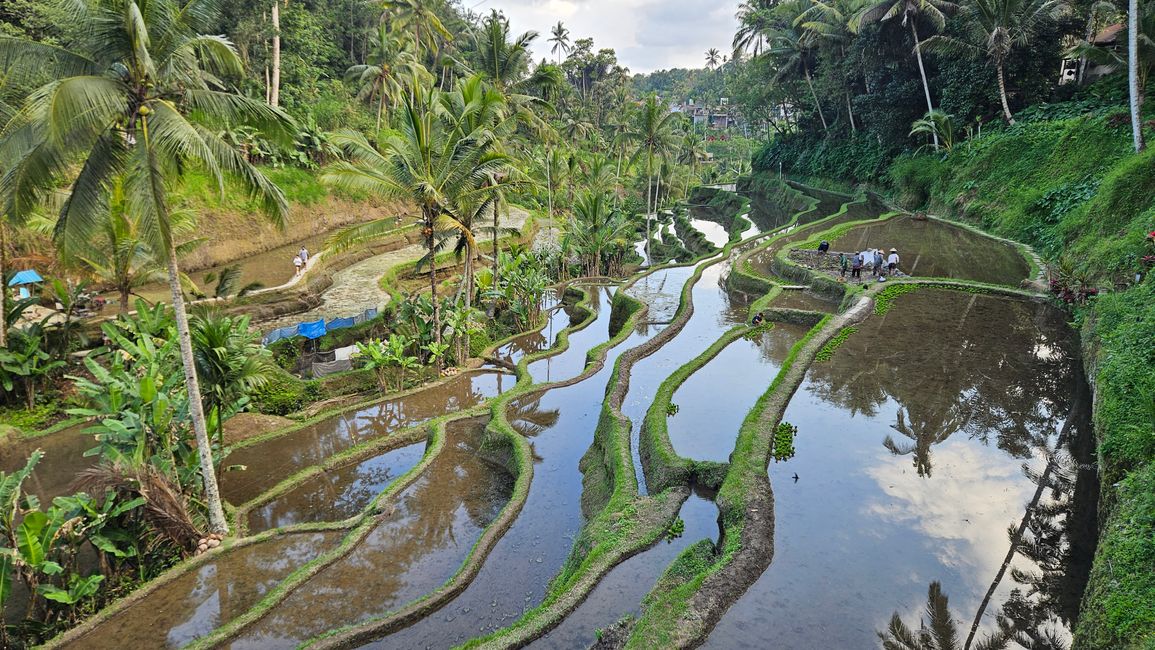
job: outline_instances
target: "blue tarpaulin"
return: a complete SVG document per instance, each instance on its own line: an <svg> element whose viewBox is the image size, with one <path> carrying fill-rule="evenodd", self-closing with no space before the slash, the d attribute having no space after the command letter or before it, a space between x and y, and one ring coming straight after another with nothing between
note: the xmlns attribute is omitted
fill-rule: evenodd
<svg viewBox="0 0 1155 650"><path fill-rule="evenodd" d="M346 318L340 318L329 321L326 326L328 330L332 330L351 327L355 324L355 319L351 316Z"/></svg>
<svg viewBox="0 0 1155 650"><path fill-rule="evenodd" d="M43 282L43 278L33 269L18 271L9 282L7 286L16 286Z"/></svg>
<svg viewBox="0 0 1155 650"><path fill-rule="evenodd" d="M309 339L316 339L325 335L327 331L324 319L321 319L314 322L302 323L298 326L299 334Z"/></svg>

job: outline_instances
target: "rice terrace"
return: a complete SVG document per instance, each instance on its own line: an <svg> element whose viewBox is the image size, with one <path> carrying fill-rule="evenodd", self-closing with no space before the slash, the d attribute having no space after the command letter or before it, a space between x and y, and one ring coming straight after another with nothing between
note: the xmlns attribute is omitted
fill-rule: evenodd
<svg viewBox="0 0 1155 650"><path fill-rule="evenodd" d="M1134 0L759 0L665 4L576 0L299 0L6 0L0 14L0 648L882 648L886 650L1113 650L1155 648L1155 156L1145 145L1155 130L1144 87L1155 64L1155 3Z"/></svg>

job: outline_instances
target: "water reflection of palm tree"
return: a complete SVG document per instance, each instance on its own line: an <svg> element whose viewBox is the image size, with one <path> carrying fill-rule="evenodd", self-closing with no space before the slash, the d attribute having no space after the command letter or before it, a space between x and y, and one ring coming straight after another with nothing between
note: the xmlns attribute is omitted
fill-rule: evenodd
<svg viewBox="0 0 1155 650"><path fill-rule="evenodd" d="M934 581L929 584L927 600L926 618L920 618L918 629L910 628L902 619L898 612L894 612L886 631L877 633L885 650L961 650L958 626L949 609L948 597L942 590L941 583ZM974 650L995 650L1006 648L1011 637L1008 621L1000 614L997 618L998 629L970 647Z"/></svg>
<svg viewBox="0 0 1155 650"><path fill-rule="evenodd" d="M899 407L897 414L897 423L890 426L910 440L910 443L898 443L890 434L885 437L883 444L893 455L912 455L914 465L920 477L930 477L932 472L931 453L932 446L943 442L966 424L967 417L960 412L957 406L953 405L944 411L928 410L925 417L916 420L912 416L908 424L909 409L904 417L904 407Z"/></svg>

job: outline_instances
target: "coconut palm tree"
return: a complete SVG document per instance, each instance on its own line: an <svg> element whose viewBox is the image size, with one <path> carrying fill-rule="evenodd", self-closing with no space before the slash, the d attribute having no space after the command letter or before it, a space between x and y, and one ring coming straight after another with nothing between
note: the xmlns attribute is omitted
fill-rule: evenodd
<svg viewBox="0 0 1155 650"><path fill-rule="evenodd" d="M220 0L193 0L186 4L163 0L139 4L133 0L84 0L76 3L76 37L67 49L8 38L0 39L0 62L34 68L51 81L30 93L21 111L0 130L0 158L9 166L0 179L0 213L25 216L66 178L71 192L60 212L54 236L62 250L80 250L96 235L109 209L109 194L115 178L123 178L127 205L143 225L152 250L164 254L173 304L211 526L214 532L228 532L216 482L178 267L177 244L167 192L192 167L208 173L223 194L229 177L235 181L229 188L246 191L274 222L283 225L288 206L282 192L215 133L220 124L251 124L276 141L290 145L295 128L289 118L273 107L231 92L216 90L217 79L239 76L243 68L237 52L225 37L204 35L217 18Z"/></svg>
<svg viewBox="0 0 1155 650"><path fill-rule="evenodd" d="M916 23L922 21L936 32L941 32L945 27L947 15L957 10L958 5L948 0L881 0L875 4L867 6L853 16L848 24L852 32L858 32L862 25L880 21L889 21L901 16L901 27L909 27L914 43L914 51L918 65L928 111L933 111L934 107L929 88L922 56L921 40ZM934 135L934 147L938 149L938 138Z"/></svg>
<svg viewBox="0 0 1155 650"><path fill-rule="evenodd" d="M773 78L776 83L792 78L802 78L806 83L815 105L824 131L828 131L828 125L821 103L814 87L811 72L816 62L816 43L814 37L803 25L802 19L808 7L803 0L791 0L777 7L787 26L776 28L769 33L766 53L777 61L777 70Z"/></svg>
<svg viewBox="0 0 1155 650"><path fill-rule="evenodd" d="M632 230L625 217L612 208L609 198L604 192L585 192L578 199L574 207L574 218L567 222L565 236L565 247L576 251L582 256L586 274L593 275L601 275L614 271L607 263L606 253L614 249L623 250L629 246L628 238Z"/></svg>
<svg viewBox="0 0 1155 650"><path fill-rule="evenodd" d="M86 250L75 254L76 259L85 270L92 274L97 282L113 288L118 294L118 310L121 315L128 314L130 307L130 299L136 289L149 283L164 282L166 278L165 254L161 251L153 251L143 232L147 226L131 215L124 191L124 179L115 179L110 188L109 209L92 244ZM184 237L194 232L196 225L194 216L190 212L173 210L170 214L174 234ZM200 239L191 239L177 246L177 256L181 257L204 242ZM192 281L182 273L180 279L183 286L191 286Z"/></svg>
<svg viewBox="0 0 1155 650"><path fill-rule="evenodd" d="M192 339L197 373L203 383L202 404L215 426L219 448L224 449L223 422L235 412L242 400L254 389L267 384L273 373L268 350L259 344L260 335L249 327L249 316L233 318L211 310L203 310L191 318Z"/></svg>
<svg viewBox="0 0 1155 650"><path fill-rule="evenodd" d="M739 23L739 27L735 34L732 44L735 60L741 52L749 52L756 57L762 53L765 33L771 30L774 24L773 18L770 10L764 7L744 1L739 6L735 16Z"/></svg>
<svg viewBox="0 0 1155 650"><path fill-rule="evenodd" d="M718 67L721 61L721 53L715 48L711 48L705 52L706 67L712 70Z"/></svg>
<svg viewBox="0 0 1155 650"><path fill-rule="evenodd" d="M435 257L445 240L439 234L460 230L468 219L465 211L483 203L494 191L489 179L510 170L509 158L496 151L494 134L487 125L466 131L462 126L470 122L460 116L455 120L448 114L459 98L446 98L443 92L431 87L412 89L398 115L396 131L387 132L375 148L360 132L344 131L334 134L334 140L347 151L348 160L336 163L324 173L322 180L337 187L407 199L420 208L419 220L427 252L418 265L428 266L432 305L432 323L435 342L441 344L441 337ZM331 246L340 249L378 237L394 228L393 218L386 218L346 229L335 237ZM472 79L462 83L480 83Z"/></svg>
<svg viewBox="0 0 1155 650"><path fill-rule="evenodd" d="M569 30L565 28L562 22L560 20L551 30L551 36L547 41L553 43L553 45L550 51L558 56L558 63L560 66L562 54L568 54L570 47L570 41Z"/></svg>
<svg viewBox="0 0 1155 650"><path fill-rule="evenodd" d="M971 0L962 6L963 34L962 38L940 34L928 38L923 44L926 48L941 48L951 51L968 51L985 55L996 69L998 87L1004 118L1011 126L1015 123L1007 97L1005 74L1007 60L1013 49L1027 45L1043 25L1060 17L1068 9L1065 0Z"/></svg>
<svg viewBox="0 0 1155 650"><path fill-rule="evenodd" d="M657 198L654 191L655 157L664 158L674 149L677 138L676 125L680 115L669 111L656 95L650 94L635 115L634 123L629 132L629 138L635 145L635 151L631 159L631 164L644 158L646 166L647 190L646 215L647 228L646 253L648 259L649 254L650 228L650 215L656 212Z"/></svg>
<svg viewBox="0 0 1155 650"><path fill-rule="evenodd" d="M434 8L434 3L430 0L383 0L382 4L386 12L386 16L392 15L398 25L412 29L415 54L421 59L423 46L426 53L433 52L437 49L437 39L440 38L447 42L452 40L452 36L443 24Z"/></svg>
<svg viewBox="0 0 1155 650"><path fill-rule="evenodd" d="M394 33L384 24L380 24L377 29L373 43L365 63L349 67L345 72L346 80L358 85L358 98L372 105L376 101L376 130L380 131L383 114L387 105L392 108L403 91L402 79L412 77L418 64L413 54L409 49L409 40Z"/></svg>
<svg viewBox="0 0 1155 650"><path fill-rule="evenodd" d="M828 2L821 0L812 0L812 5L795 19L795 23L806 32L809 40L813 45L826 44L837 47L841 60L846 58L845 45L854 37L848 26L847 14L861 4L856 0L848 0ZM853 112L850 76L848 72L842 72L845 89L845 95L848 118L852 131L857 130Z"/></svg>
<svg viewBox="0 0 1155 650"><path fill-rule="evenodd" d="M1138 0L1128 0L1128 75L1129 103L1133 140L1133 146L1136 153L1143 151L1145 146L1142 129L1141 107L1143 100L1142 90L1139 81L1140 53L1139 43L1140 21L1140 10Z"/></svg>

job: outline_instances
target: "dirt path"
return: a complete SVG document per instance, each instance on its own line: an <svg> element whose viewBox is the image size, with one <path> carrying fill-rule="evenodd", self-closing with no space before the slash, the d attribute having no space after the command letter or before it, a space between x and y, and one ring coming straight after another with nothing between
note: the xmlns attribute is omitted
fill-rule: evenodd
<svg viewBox="0 0 1155 650"><path fill-rule="evenodd" d="M381 308L389 301L389 294L380 287L379 280L390 269L397 265L420 259L427 252L424 244L415 244L374 256L352 265L334 274L333 283L322 295L322 304L306 312L294 314L262 323L261 328L266 331L303 322L310 322L323 318L327 320L355 315L369 308ZM509 211L503 220L503 226L520 229L526 222L529 216L528 212L516 206L510 206ZM303 274L294 278L286 286L290 286L302 280ZM321 257L320 253L314 259ZM311 267L314 260L310 260Z"/></svg>

